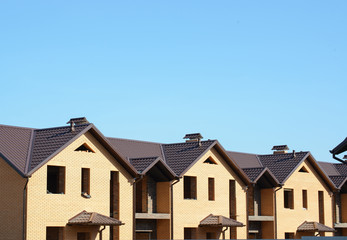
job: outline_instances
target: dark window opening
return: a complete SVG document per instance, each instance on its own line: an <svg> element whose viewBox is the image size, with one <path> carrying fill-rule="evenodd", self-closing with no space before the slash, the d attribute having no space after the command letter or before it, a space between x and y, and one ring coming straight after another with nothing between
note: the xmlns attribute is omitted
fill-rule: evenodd
<svg viewBox="0 0 347 240"><path fill-rule="evenodd" d="M299 171L299 172L308 173L308 170L304 167L302 167Z"/></svg>
<svg viewBox="0 0 347 240"><path fill-rule="evenodd" d="M119 200L120 196L119 189L119 172L115 171L111 171L110 175L110 217L117 219L119 219L119 213L120 215L119 208ZM110 226L110 240L119 240L119 226Z"/></svg>
<svg viewBox="0 0 347 240"><path fill-rule="evenodd" d="M294 239L294 233L290 232L286 232L285 235L285 239Z"/></svg>
<svg viewBox="0 0 347 240"><path fill-rule="evenodd" d="M47 193L60 194L64 194L65 192L65 167L55 166L47 166Z"/></svg>
<svg viewBox="0 0 347 240"><path fill-rule="evenodd" d="M324 212L324 192L322 191L318 191L319 208L319 221L322 225L323 224L325 223Z"/></svg>
<svg viewBox="0 0 347 240"><path fill-rule="evenodd" d="M77 240L89 240L91 239L90 234L89 232L78 232L77 235Z"/></svg>
<svg viewBox="0 0 347 240"><path fill-rule="evenodd" d="M196 177L184 176L184 199L197 199L197 190Z"/></svg>
<svg viewBox="0 0 347 240"><path fill-rule="evenodd" d="M217 239L216 234L215 232L207 232L206 235L206 239Z"/></svg>
<svg viewBox="0 0 347 240"><path fill-rule="evenodd" d="M237 215L236 206L237 208L236 201L236 187L235 180L229 180L229 217L232 219L236 220L237 216ZM230 239L237 239L237 234L236 227L231 227L230 230Z"/></svg>
<svg viewBox="0 0 347 240"><path fill-rule="evenodd" d="M74 150L77 151L90 152L95 153L95 151L94 151L85 143L83 144L79 147L76 149Z"/></svg>
<svg viewBox="0 0 347 240"><path fill-rule="evenodd" d="M65 239L63 237L63 229L65 228L61 227L46 227L46 240L61 240Z"/></svg>
<svg viewBox="0 0 347 240"><path fill-rule="evenodd" d="M85 198L90 198L90 169L88 168L82 168L81 186L81 190L82 196L87 197Z"/></svg>
<svg viewBox="0 0 347 240"><path fill-rule="evenodd" d="M196 229L194 228L184 228L184 239L194 239L196 238L195 234L196 236Z"/></svg>
<svg viewBox="0 0 347 240"><path fill-rule="evenodd" d="M303 203L303 207L304 209L308 209L307 193L307 190L302 190L302 195Z"/></svg>
<svg viewBox="0 0 347 240"><path fill-rule="evenodd" d="M284 189L284 208L294 209L294 194L293 189Z"/></svg>
<svg viewBox="0 0 347 240"><path fill-rule="evenodd" d="M206 159L203 163L213 164L217 165L217 162L213 159L210 157Z"/></svg>
<svg viewBox="0 0 347 240"><path fill-rule="evenodd" d="M215 200L215 182L214 180L216 179L212 178L208 178L208 200L213 201Z"/></svg>

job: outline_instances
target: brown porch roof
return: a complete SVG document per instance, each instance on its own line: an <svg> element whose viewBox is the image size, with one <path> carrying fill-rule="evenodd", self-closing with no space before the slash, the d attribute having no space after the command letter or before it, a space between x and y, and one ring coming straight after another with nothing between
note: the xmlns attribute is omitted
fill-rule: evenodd
<svg viewBox="0 0 347 240"><path fill-rule="evenodd" d="M125 224L116 219L94 212L88 212L84 210L85 211L83 211L72 218L68 220L68 225L92 225L96 226L101 225L123 225Z"/></svg>
<svg viewBox="0 0 347 240"><path fill-rule="evenodd" d="M300 225L297 230L298 231L307 231L324 232L335 232L335 230L334 229L327 226L323 224L316 222L308 222L306 221Z"/></svg>
<svg viewBox="0 0 347 240"><path fill-rule="evenodd" d="M200 221L200 222L199 226L203 226L222 227L243 227L244 225L244 224L233 219L228 218L220 215L215 215L211 214L207 216L207 217Z"/></svg>

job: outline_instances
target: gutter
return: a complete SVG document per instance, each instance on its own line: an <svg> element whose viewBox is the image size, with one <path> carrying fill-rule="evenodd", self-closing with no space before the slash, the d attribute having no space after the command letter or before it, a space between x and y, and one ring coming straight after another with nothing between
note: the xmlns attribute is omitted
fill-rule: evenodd
<svg viewBox="0 0 347 240"><path fill-rule="evenodd" d="M330 151L333 155L332 157L336 160L344 164L346 164L346 161L343 160L337 157L336 157L335 153L333 153Z"/></svg>
<svg viewBox="0 0 347 240"><path fill-rule="evenodd" d="M170 201L171 199L171 211L170 209L171 213L171 240L175 239L172 237L174 237L173 228L174 228L173 221L173 185L178 184L176 183L180 182L181 177L180 179L179 177L175 182L171 183L170 189L171 193L169 194L171 194L170 199L171 197Z"/></svg>
<svg viewBox="0 0 347 240"><path fill-rule="evenodd" d="M27 186L29 181L29 177L26 177L26 181L23 191L23 222L22 239L25 240L26 240L26 236L27 220Z"/></svg>
<svg viewBox="0 0 347 240"><path fill-rule="evenodd" d="M283 188L283 185L280 185L280 187L274 191L274 212L275 210L274 215L275 215L274 218L274 223L275 227L274 236L275 234L274 238L277 239L277 201L276 192Z"/></svg>

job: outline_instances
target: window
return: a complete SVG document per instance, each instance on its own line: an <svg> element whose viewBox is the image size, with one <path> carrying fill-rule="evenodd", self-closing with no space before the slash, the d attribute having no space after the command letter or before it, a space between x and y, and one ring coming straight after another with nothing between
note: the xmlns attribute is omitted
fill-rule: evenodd
<svg viewBox="0 0 347 240"><path fill-rule="evenodd" d="M212 178L208 178L208 200L213 201L215 200L215 182L214 180L216 179Z"/></svg>
<svg viewBox="0 0 347 240"><path fill-rule="evenodd" d="M82 196L87 197L85 198L90 198L90 169L88 168L82 168L81 185L81 190Z"/></svg>
<svg viewBox="0 0 347 240"><path fill-rule="evenodd" d="M215 232L207 232L206 235L206 239L217 239L216 234Z"/></svg>
<svg viewBox="0 0 347 240"><path fill-rule="evenodd" d="M63 229L65 228L61 227L46 227L46 240L61 240L65 239L63 237Z"/></svg>
<svg viewBox="0 0 347 240"><path fill-rule="evenodd" d="M47 193L60 194L64 194L65 192L65 167L55 166L47 166Z"/></svg>
<svg viewBox="0 0 347 240"><path fill-rule="evenodd" d="M197 190L196 177L186 176L184 176L184 199L197 199Z"/></svg>
<svg viewBox="0 0 347 240"><path fill-rule="evenodd" d="M294 209L294 194L293 189L284 189L284 208Z"/></svg>
<svg viewBox="0 0 347 240"><path fill-rule="evenodd" d="M307 194L307 190L302 190L302 196L303 204L303 208L306 209L308 208Z"/></svg>
<svg viewBox="0 0 347 240"><path fill-rule="evenodd" d="M217 165L216 161L210 157L208 158L203 162L209 164L213 164Z"/></svg>
<svg viewBox="0 0 347 240"><path fill-rule="evenodd" d="M88 240L92 239L90 237L90 233L88 232L78 232L77 235L77 240Z"/></svg>
<svg viewBox="0 0 347 240"><path fill-rule="evenodd" d="M285 235L285 239L294 239L294 233L290 232L286 232Z"/></svg>
<svg viewBox="0 0 347 240"><path fill-rule="evenodd" d="M325 223L324 212L324 195L323 191L318 191L318 199L319 203L318 208L319 206L319 222L323 224Z"/></svg>
<svg viewBox="0 0 347 240"><path fill-rule="evenodd" d="M83 144L79 147L76 149L74 150L77 151L88 152L95 153L95 151L94 151L85 143Z"/></svg>
<svg viewBox="0 0 347 240"><path fill-rule="evenodd" d="M184 239L194 239L196 238L195 234L196 236L196 229L194 228L184 228Z"/></svg>

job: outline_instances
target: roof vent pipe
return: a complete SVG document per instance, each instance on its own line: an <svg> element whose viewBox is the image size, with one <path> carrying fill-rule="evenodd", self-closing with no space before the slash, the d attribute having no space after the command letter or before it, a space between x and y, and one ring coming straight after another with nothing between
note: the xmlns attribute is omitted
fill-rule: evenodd
<svg viewBox="0 0 347 240"><path fill-rule="evenodd" d="M294 149L293 152L293 158L296 158L296 153Z"/></svg>
<svg viewBox="0 0 347 240"><path fill-rule="evenodd" d="M72 118L66 123L69 124L70 124L70 129L73 133L75 130L75 125L89 124L87 123L89 123L87 119L85 117L82 117L78 118Z"/></svg>

